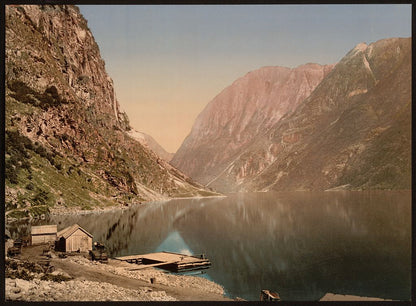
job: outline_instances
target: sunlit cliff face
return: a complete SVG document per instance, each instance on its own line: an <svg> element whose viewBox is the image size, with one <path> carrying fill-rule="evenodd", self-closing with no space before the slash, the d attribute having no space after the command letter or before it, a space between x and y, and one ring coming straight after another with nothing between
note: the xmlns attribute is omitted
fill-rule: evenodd
<svg viewBox="0 0 416 306"><path fill-rule="evenodd" d="M381 40L369 45L358 43L334 68L310 64L293 69L275 68L275 78L272 78L273 67L252 72L238 80L215 98L197 118L192 131L174 157L172 163L198 181L221 191L324 190L333 188L359 190L364 189L411 189L411 165L411 120L410 116L411 96L411 38L393 38Z"/></svg>
<svg viewBox="0 0 416 306"><path fill-rule="evenodd" d="M240 78L224 90L210 102L196 120L192 130L172 160L172 164L180 168L201 183L208 184L215 179L226 167L229 172L232 163L250 144L281 119L284 115L292 112L315 88L331 70L332 66L323 66L316 64L306 64L293 69L282 67L265 67L251 72ZM247 169L242 167L240 176L245 177Z"/></svg>

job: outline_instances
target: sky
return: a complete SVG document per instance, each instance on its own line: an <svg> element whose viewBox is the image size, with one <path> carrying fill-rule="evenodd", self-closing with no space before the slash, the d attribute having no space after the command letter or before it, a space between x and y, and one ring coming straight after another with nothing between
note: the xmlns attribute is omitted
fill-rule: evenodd
<svg viewBox="0 0 416 306"><path fill-rule="evenodd" d="M359 42L371 43L384 38L411 36L411 4L359 5L79 5L80 9L99 46L108 73L114 81L116 95L121 107L127 114L134 129L150 135L168 151L174 153L189 133L196 118L208 103L225 88L250 71L266 66L276 66L295 67L307 63L332 64L337 62Z"/></svg>

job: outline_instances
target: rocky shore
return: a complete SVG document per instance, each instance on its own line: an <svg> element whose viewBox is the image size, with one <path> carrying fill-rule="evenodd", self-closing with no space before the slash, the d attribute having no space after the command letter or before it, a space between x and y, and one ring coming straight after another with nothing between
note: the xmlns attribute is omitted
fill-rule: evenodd
<svg viewBox="0 0 416 306"><path fill-rule="evenodd" d="M219 285L202 277L174 275L152 268L135 271L129 271L137 265L110 259L107 264L91 261L86 254L82 254L61 258L51 251L50 256L45 266L45 258L42 254L43 246L23 248L22 253L16 258L6 258L6 283L5 294L6 300L21 301L196 301L200 300L217 301L231 300L224 296L224 289Z"/></svg>
<svg viewBox="0 0 416 306"><path fill-rule="evenodd" d="M79 215L99 213L118 210L124 210L128 209L137 205L150 205L156 201L150 202L139 202L131 204L126 205L120 204L116 204L111 206L99 207L94 207L94 209L88 210L82 209L82 207L76 206L68 207L60 206L56 206L49 208L50 212L48 213L51 215L72 215L74 214ZM218 195L204 196L185 197L163 198L159 199L158 202L185 199L195 199L216 198L220 198L227 197L227 195L219 194Z"/></svg>
<svg viewBox="0 0 416 306"><path fill-rule="evenodd" d="M31 281L20 279L14 279L6 278L6 300L34 301L176 301L176 299L167 295L162 291L154 291L150 288L144 287L136 290L128 289L103 282L98 282L83 280L74 280L58 282L35 279Z"/></svg>
<svg viewBox="0 0 416 306"><path fill-rule="evenodd" d="M50 215L70 215L75 214L79 215L95 213L100 213L115 210L122 210L127 209L133 206L134 205L140 205L144 203L136 203L138 204L122 205L117 205L102 207L94 207L94 209L90 210L86 210L81 207L75 207L77 206L69 207L55 206L51 208L50 209Z"/></svg>

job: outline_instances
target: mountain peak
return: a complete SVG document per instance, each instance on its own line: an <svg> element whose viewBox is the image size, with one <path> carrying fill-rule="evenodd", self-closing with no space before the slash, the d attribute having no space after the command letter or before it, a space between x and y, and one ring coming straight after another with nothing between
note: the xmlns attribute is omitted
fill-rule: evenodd
<svg viewBox="0 0 416 306"><path fill-rule="evenodd" d="M128 135L139 142L144 146L150 149L163 159L168 162L172 159L174 154L168 152L151 136L147 134L138 131L134 129L132 129L126 133L128 134Z"/></svg>
<svg viewBox="0 0 416 306"><path fill-rule="evenodd" d="M353 50L357 50L363 52L367 49L368 45L364 42L360 42L362 43L357 44L354 48Z"/></svg>

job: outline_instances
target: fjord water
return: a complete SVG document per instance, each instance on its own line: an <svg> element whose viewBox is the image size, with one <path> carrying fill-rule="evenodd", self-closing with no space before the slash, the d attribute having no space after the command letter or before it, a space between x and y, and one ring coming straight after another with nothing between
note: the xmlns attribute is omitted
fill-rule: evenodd
<svg viewBox="0 0 416 306"><path fill-rule="evenodd" d="M225 198L181 199L137 206L126 210L79 216L73 215L55 217L47 222L56 222L59 229L76 222L93 234L95 239L104 242L108 247L111 256L146 253L162 250L196 254L205 253L212 263L205 276L223 286L228 296L258 301L261 288L278 292L283 300L319 300L326 292L400 300L410 300L411 258L411 192L374 191L370 192L329 192L247 193L232 194Z"/></svg>

